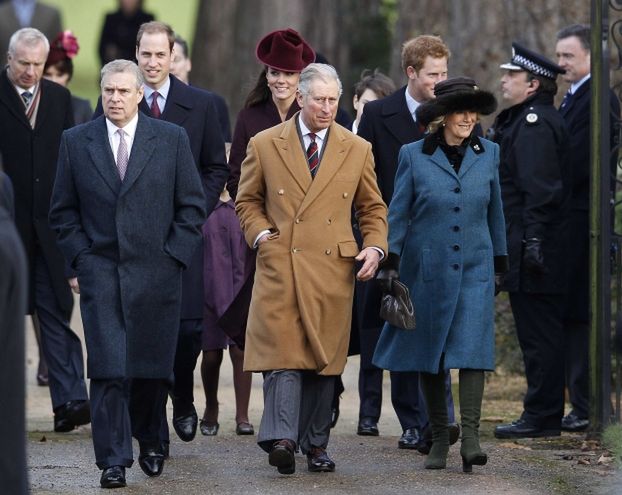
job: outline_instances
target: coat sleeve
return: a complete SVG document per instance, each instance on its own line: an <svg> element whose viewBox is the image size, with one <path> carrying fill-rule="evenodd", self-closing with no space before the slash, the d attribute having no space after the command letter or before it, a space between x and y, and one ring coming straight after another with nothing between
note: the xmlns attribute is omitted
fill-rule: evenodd
<svg viewBox="0 0 622 495"><path fill-rule="evenodd" d="M403 146L400 150L398 157L398 166L395 178L395 183L393 196L389 206L388 216L389 230L389 252L394 253L401 256L409 226L410 214L414 200L414 189L413 174L411 166L412 154L408 146Z"/></svg>
<svg viewBox="0 0 622 495"><path fill-rule="evenodd" d="M82 226L79 208L79 198L75 186L70 155L67 143L67 132L63 132L61 140L56 176L50 204L49 219L50 227L57 233L57 243L66 260L72 268L76 269L80 254L89 249L91 243Z"/></svg>
<svg viewBox="0 0 622 495"><path fill-rule="evenodd" d="M174 218L164 249L168 254L180 262L182 266L187 267L202 238L202 226L206 218L205 197L198 172L195 166L187 135L183 128L178 129L177 157L174 194L175 208Z"/></svg>
<svg viewBox="0 0 622 495"><path fill-rule="evenodd" d="M236 212L240 220L241 227L248 245L253 247L256 239L259 233L266 230L275 231L275 227L266 215L265 202L265 194L266 196L265 184L260 157L255 145L255 139L251 138L249 142L245 160L242 164L238 193L236 200Z"/></svg>
<svg viewBox="0 0 622 495"><path fill-rule="evenodd" d="M507 252L505 223L499 179L499 167L500 163L499 156L499 146L492 142L492 177L490 183L490 201L488 207L487 217L488 225L493 247L493 254L495 258L495 272L498 273L507 271Z"/></svg>
<svg viewBox="0 0 622 495"><path fill-rule="evenodd" d="M363 248L370 247L376 247L382 249L385 254L387 253L387 208L380 193L374 168L374 162L370 143L365 143L366 149L366 153L364 166L354 199L354 203L357 221L363 238Z"/></svg>

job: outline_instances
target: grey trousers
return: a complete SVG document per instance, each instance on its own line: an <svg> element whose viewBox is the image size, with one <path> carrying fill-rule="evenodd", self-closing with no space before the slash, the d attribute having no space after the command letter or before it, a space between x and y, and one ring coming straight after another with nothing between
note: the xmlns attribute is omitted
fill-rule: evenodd
<svg viewBox="0 0 622 495"><path fill-rule="evenodd" d="M262 417L257 440L259 446L267 452L271 450L273 443L283 439L288 439L296 443L305 455L313 447L319 447L326 448L329 440L331 419L334 382L334 376L322 376L312 371L296 370L278 370L264 373L264 411Z"/></svg>

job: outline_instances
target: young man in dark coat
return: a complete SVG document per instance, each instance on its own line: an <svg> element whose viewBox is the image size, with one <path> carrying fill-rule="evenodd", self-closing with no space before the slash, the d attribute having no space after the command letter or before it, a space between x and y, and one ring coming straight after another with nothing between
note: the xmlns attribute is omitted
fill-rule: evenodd
<svg viewBox="0 0 622 495"><path fill-rule="evenodd" d="M97 466L102 469L101 486L107 489L125 485L125 468L132 465L132 435L140 445L139 465L148 476L158 476L163 469L164 457L160 449L160 412L166 402L169 380L172 373L179 326L182 269L187 268L201 240L201 226L205 219L205 198L185 131L179 127L147 117L137 110L143 96L142 75L134 62L121 60L111 62L102 69L103 116L63 134L49 221L58 234L58 242L67 260L77 272L85 334L89 357L88 368L91 383L93 439Z"/></svg>
<svg viewBox="0 0 622 495"><path fill-rule="evenodd" d="M7 68L0 74L0 151L3 155L5 171L12 180L15 192L15 222L26 251L29 270L29 297L27 313L37 315L40 325L41 343L48 366L50 392L54 414L54 430L64 432L72 430L77 426L89 422L89 407L83 371L84 367L81 341L68 325L73 307L73 298L68 280L71 275L57 246L55 236L48 223L48 212L55 175L59 144L62 132L73 125L71 98L68 90L42 78L44 66L49 50L49 42L41 32L32 28L24 28L13 34L10 43Z"/></svg>
<svg viewBox="0 0 622 495"><path fill-rule="evenodd" d="M563 328L562 323L566 277L564 252L568 230L567 220L570 190L567 154L569 147L568 134L563 119L552 104L557 91L556 78L564 70L552 62L514 42L512 62L500 66L506 71L501 80L502 97L511 105L498 115L489 134L500 146L500 179L506 224L510 270L504 276L501 288L508 291L520 346L523 353L527 383L523 412L520 418L510 424L496 426L494 435L498 438L517 438L559 435L564 406Z"/></svg>

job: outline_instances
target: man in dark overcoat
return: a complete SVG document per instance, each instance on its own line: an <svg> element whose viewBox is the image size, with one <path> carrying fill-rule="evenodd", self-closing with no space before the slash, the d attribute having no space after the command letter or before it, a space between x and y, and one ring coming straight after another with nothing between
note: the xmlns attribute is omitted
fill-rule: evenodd
<svg viewBox="0 0 622 495"><path fill-rule="evenodd" d="M570 151L568 157L572 193L569 217L569 231L574 233L573 242L568 244L567 253L568 290L564 317L565 365L565 378L572 410L562 419L562 431L584 431L589 425L589 217L590 175L590 29L589 25L575 24L562 29L557 35L556 53L559 66L566 71L562 78L570 87L559 109L568 129L570 138ZM614 93L610 91L610 104L611 146L614 147L615 123L620 116L620 107L618 99ZM615 175L617 153L612 158L612 169Z"/></svg>
<svg viewBox="0 0 622 495"><path fill-rule="evenodd" d="M144 97L139 106L140 111L146 115L176 124L184 128L188 135L193 156L201 178L206 198L205 207L208 215L214 209L229 174L226 158L224 141L220 129L217 113L211 93L186 85L170 73L175 36L171 27L161 22L154 21L142 24L137 35L136 58L144 79ZM187 270L183 272L182 287L182 300L179 337L174 369L174 382L171 394L173 401L173 425L179 437L184 441L191 441L196 435L198 419L194 404L193 387L194 368L201 351L201 337L204 299L203 274L203 251L200 246L194 254ZM168 426L165 407L162 411L162 428L161 441L164 452L168 456Z"/></svg>
<svg viewBox="0 0 622 495"><path fill-rule="evenodd" d="M63 133L49 221L58 234L59 245L67 260L78 273L82 315L89 358L88 370L91 381L92 425L96 462L102 473L101 486L109 488L125 485L125 468L132 465L132 434L140 444L139 465L148 476L159 476L164 462L159 443L160 413L166 400L178 334L181 299L181 273L188 265L201 239L201 226L205 219L205 198L198 173L194 164L186 132L180 127L150 118L138 111L138 104L143 95L142 74L134 62L119 60L108 63L102 70L102 99L105 116Z"/></svg>
<svg viewBox="0 0 622 495"><path fill-rule="evenodd" d="M71 431L75 426L89 422L89 407L84 375L84 367L81 341L68 325L73 307L73 298L68 280L72 275L68 270L48 221L49 204L54 182L59 145L62 132L73 125L71 98L68 90L41 77L49 49L49 42L40 31L32 28L25 28L16 32L11 39L7 67L0 75L0 151L3 155L5 170L12 181L15 192L15 222L26 251L29 271L29 297L27 312L36 315L40 324L41 344L48 367L50 393L54 412L54 431Z"/></svg>
<svg viewBox="0 0 622 495"><path fill-rule="evenodd" d="M25 409L25 381L24 316L27 299L27 271L26 258L21 240L13 222L14 201L13 190L8 176L1 171L2 160L0 155L0 397L2 397L2 420L0 424L0 478L3 492L8 494L25 495L29 493L26 458Z"/></svg>
<svg viewBox="0 0 622 495"><path fill-rule="evenodd" d="M525 365L527 388L521 417L510 424L495 427L496 438L517 438L559 435L564 406L563 328L562 324L566 283L565 261L568 227L567 219L570 194L567 153L569 148L568 132L562 118L552 104L557 91L556 76L564 71L548 59L514 42L511 62L500 66L506 71L500 81L503 99L511 105L498 115L489 134L500 146L500 180L506 225L510 271L505 274L501 287L508 292Z"/></svg>
<svg viewBox="0 0 622 495"><path fill-rule="evenodd" d="M384 201L389 206L393 194L394 180L397 168L399 150L403 145L422 139L425 129L416 122L415 110L422 103L434 98L434 84L447 78L447 62L450 54L448 48L439 37L423 35L405 42L402 51L402 67L408 79L407 85L399 89L391 95L365 105L357 134L371 143L379 187ZM372 359L384 322L379 316L382 294L379 284L374 280L365 284L357 283L354 309L356 314L353 320L359 322L361 365L359 380L360 409L357 433L361 435L378 435L377 423L381 412L383 371L372 364ZM415 372L391 372L391 400L404 432L398 442L398 448L418 449L427 454L431 443L423 440L422 433L429 423L424 400L419 385L419 374ZM449 422L454 423L454 409L449 374L447 374L447 399ZM452 425L452 444L458 439L458 425Z"/></svg>

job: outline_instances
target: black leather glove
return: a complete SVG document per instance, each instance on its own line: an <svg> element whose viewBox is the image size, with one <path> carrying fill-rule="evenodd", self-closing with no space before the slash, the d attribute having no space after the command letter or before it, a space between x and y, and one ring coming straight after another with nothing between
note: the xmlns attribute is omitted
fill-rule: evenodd
<svg viewBox="0 0 622 495"><path fill-rule="evenodd" d="M503 283L503 279L504 275L502 274L496 273L494 279L494 285L495 283L494 290L494 296L496 296L501 292L501 288Z"/></svg>
<svg viewBox="0 0 622 495"><path fill-rule="evenodd" d="M400 257L394 253L389 253L386 258L382 261L376 277L382 291L386 293L391 291L393 280L399 279L399 267Z"/></svg>
<svg viewBox="0 0 622 495"><path fill-rule="evenodd" d="M376 280L377 280L383 293L387 293L391 291L393 280L399 280L399 272L392 268L381 268L378 272L376 276Z"/></svg>
<svg viewBox="0 0 622 495"><path fill-rule="evenodd" d="M538 238L531 238L523 240L523 249L522 262L523 266L528 273L539 275L547 273L548 270L544 263L544 258L542 248L542 241Z"/></svg>

